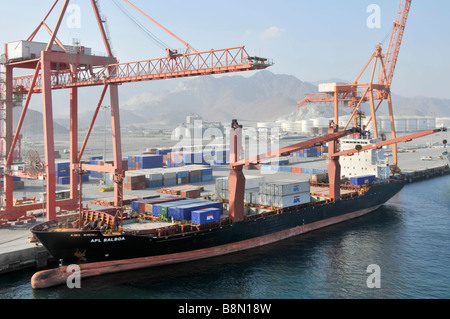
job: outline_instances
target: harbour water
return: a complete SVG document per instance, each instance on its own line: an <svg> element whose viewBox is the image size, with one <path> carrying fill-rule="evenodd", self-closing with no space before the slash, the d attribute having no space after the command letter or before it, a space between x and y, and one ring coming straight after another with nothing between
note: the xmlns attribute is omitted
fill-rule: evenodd
<svg viewBox="0 0 450 319"><path fill-rule="evenodd" d="M450 299L450 179L449 175L407 185L403 190L380 209L367 216L268 246L241 253L206 260L110 275L82 280L80 289L63 286L42 290L33 290L29 283L34 271L24 271L0 276L0 299L7 299L160 299L401 299ZM373 274L379 274L376 280L380 288L368 288L368 282ZM379 272L368 272L369 265L379 265Z"/></svg>

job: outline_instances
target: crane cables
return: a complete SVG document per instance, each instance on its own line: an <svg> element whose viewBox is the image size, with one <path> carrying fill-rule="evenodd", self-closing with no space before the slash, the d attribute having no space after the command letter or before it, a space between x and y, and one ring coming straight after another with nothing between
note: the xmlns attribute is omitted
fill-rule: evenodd
<svg viewBox="0 0 450 319"><path fill-rule="evenodd" d="M114 3L130 21L134 23L143 33L159 47L164 51L170 47L150 31L140 22L134 17L121 5L119 3L117 0L113 0Z"/></svg>

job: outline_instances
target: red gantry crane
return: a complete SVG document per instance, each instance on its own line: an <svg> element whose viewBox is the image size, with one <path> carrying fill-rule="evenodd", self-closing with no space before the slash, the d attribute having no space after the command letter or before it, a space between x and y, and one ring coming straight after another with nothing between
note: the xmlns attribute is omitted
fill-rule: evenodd
<svg viewBox="0 0 450 319"><path fill-rule="evenodd" d="M388 104L390 118L392 138L396 138L391 93L391 86L408 17L412 0L400 0L397 16L394 22L389 45L387 52L383 54L381 45L378 45L375 51L363 69L352 84L337 84L318 86L321 92L307 95L302 101L298 102L297 109L305 108L309 103L334 102L335 123L339 123L339 104L343 103L349 107L353 108L352 114L344 129L345 130L355 117L362 103L366 102L370 102L371 115L367 123L367 126L372 121L374 137L378 138L378 131L376 119L376 113L383 101L387 100ZM364 74L373 62L369 83L358 83ZM392 170L398 170L397 147L395 143L393 146L393 163ZM374 83L376 71L378 74L378 83ZM375 101L379 101L376 106Z"/></svg>
<svg viewBox="0 0 450 319"><path fill-rule="evenodd" d="M33 163L43 168L39 175L46 180L46 200L45 207L48 220L55 219L57 207L75 207L81 198L77 180L82 171L108 172L115 174L115 207L120 214L123 195L123 184L124 173L122 165L122 157L119 110L118 85L125 83L217 74L265 69L273 64L269 59L249 56L243 46L199 52L150 17L128 0L122 0L127 4L182 43L187 48L184 53L167 48L167 57L126 63L120 63L113 55L102 18L99 11L98 0L90 0L107 54L106 57L93 55L84 47L69 48L61 43L57 36L68 7L71 0L64 0L55 27L52 29L45 23L60 1L56 0L43 20L26 41L32 42L39 30L45 28L51 37L40 52L39 56L24 57L16 59L8 54L9 45L5 45L4 76L0 84L2 95L2 138L3 144L1 166L4 174L3 199L4 204L0 211L0 219L15 220L32 210L42 209L42 204L13 206L13 176L32 177L24 172L14 172L12 168L14 152L32 96L41 92L42 96L44 127L45 163ZM57 201L55 197L56 188L52 91L58 89L68 89L70 93L70 141L71 195L69 199ZM82 164L81 160L98 113L108 90L110 95L114 166L110 167ZM101 85L103 89L81 149L78 149L78 96L80 88ZM13 132L13 97L18 94L26 96L24 106L15 132ZM14 71L20 69L34 70L33 74L24 76L14 76Z"/></svg>

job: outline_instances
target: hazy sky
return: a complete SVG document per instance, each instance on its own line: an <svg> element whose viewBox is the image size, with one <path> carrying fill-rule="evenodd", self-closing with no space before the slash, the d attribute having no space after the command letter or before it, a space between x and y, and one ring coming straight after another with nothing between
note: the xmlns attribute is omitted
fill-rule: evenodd
<svg viewBox="0 0 450 319"><path fill-rule="evenodd" d="M130 0L137 6L199 51L245 45L249 54L272 58L276 64L270 69L274 73L292 75L302 80L311 82L330 79L335 77L350 81L356 77L373 52L377 44L386 39L383 47L387 50L390 32L399 4L398 0L327 0L315 1L293 0L266 0L226 1L186 0L158 1ZM438 0L414 0L412 5L392 87L394 93L410 97L419 96L450 98L450 1ZM106 17L114 53L123 62L161 57L166 53L122 13L113 0L100 0L102 13ZM0 42L4 43L27 38L37 26L53 3L53 0L16 0L2 6L0 13ZM74 0L70 2L80 8L79 20L76 15L65 21L59 37L64 44L71 44L74 38L80 39L82 44L96 51L105 51L98 33L89 0ZM147 20L141 18L121 0L117 0L159 39L173 48L182 48L181 44ZM374 12L366 11L373 3L380 8L380 27L369 28L366 21ZM60 1L54 13L48 20L48 24L52 29L63 1ZM47 41L48 35L43 29L36 40Z"/></svg>

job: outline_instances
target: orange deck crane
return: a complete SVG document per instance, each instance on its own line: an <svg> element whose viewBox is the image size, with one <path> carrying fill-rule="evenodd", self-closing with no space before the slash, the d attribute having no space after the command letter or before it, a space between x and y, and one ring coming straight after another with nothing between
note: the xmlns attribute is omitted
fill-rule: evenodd
<svg viewBox="0 0 450 319"><path fill-rule="evenodd" d="M15 173L11 171L14 151L32 95L38 93L42 93L44 123L45 169L42 175L46 181L46 211L48 220L55 218L57 207L74 207L81 198L78 188L77 178L84 170L115 173L115 207L120 214L123 195L123 174L118 92L118 84L184 77L218 74L265 69L273 64L270 60L258 57L250 57L243 46L199 52L151 18L128 0L122 0L128 5L143 15L186 46L186 53L180 53L175 50L167 49L167 57L120 64L113 55L103 20L100 15L98 0L90 0L107 53L106 57L89 55L83 47L79 46L76 52L71 52L59 40L57 35L71 0L64 0L55 26L52 30L45 22L60 1L56 0L43 20L27 40L31 42L42 27L46 29L50 35L49 41L38 57L18 59L10 59L8 55L8 45L5 46L5 76L0 88L5 98L1 100L5 113L2 138L4 159L1 164L4 171L4 205L0 212L0 217L13 221L28 211L42 208L42 204L27 205L18 207L13 207L13 177ZM71 198L57 202L55 197L56 185L54 144L52 91L58 89L70 89L70 128ZM101 105L108 90L110 95L114 166L110 167L81 164L81 159ZM80 151L78 147L78 97L79 89L90 86L104 86L92 120ZM27 95L15 134L13 130L12 109L12 93ZM25 76L14 76L15 69L25 69L34 70L33 74Z"/></svg>
<svg viewBox="0 0 450 319"><path fill-rule="evenodd" d="M356 115L362 103L366 102L370 102L370 106L371 114L367 123L372 122L374 136L378 139L378 130L376 120L376 113L383 101L387 100L389 109L392 137L396 139L391 93L391 85L399 54L405 28L411 5L411 0L400 0L397 16L394 22L389 45L387 52L383 54L381 45L378 45L375 51L360 73L352 84L337 84L330 88L325 88L323 92L307 95L303 100L298 102L297 109L303 108L309 103L334 102L335 123L339 123L339 104L342 103L354 109L348 122L344 127L345 130ZM358 83L371 64L373 64L369 83ZM394 171L398 169L397 148L396 143L393 146L393 164L392 168ZM378 83L374 83L376 71L378 74ZM379 101L377 106L375 101Z"/></svg>
<svg viewBox="0 0 450 319"><path fill-rule="evenodd" d="M229 215L233 222L239 222L244 220L245 177L243 173L244 166L254 165L258 165L264 160L282 156L286 156L296 151L328 143L329 154L328 155L328 160L329 192L331 201L337 201L341 199L341 168L339 160L340 156L351 156L359 152L381 148L387 145L392 145L396 143L407 142L418 138L448 130L445 128L425 131L372 144L343 151L338 151L338 139L357 132L360 128L355 128L343 130L339 130L338 125L332 122L330 123L327 135L321 136L260 155L245 159L241 159L240 151L242 147L242 131L243 127L235 120L231 124L230 139L230 172L228 180L229 204Z"/></svg>

